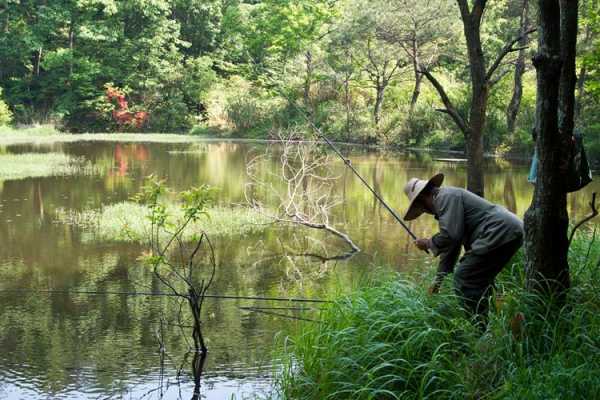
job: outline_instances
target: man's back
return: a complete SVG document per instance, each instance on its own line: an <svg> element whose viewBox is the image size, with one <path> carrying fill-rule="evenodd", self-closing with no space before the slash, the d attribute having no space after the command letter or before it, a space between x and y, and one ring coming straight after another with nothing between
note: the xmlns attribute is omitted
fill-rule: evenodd
<svg viewBox="0 0 600 400"><path fill-rule="evenodd" d="M518 217L501 206L492 203L464 189L455 187L441 187L434 197L434 206L440 225L440 232L447 232L452 240L462 242L465 248L479 254L485 253L513 240L523 236L523 223Z"/></svg>

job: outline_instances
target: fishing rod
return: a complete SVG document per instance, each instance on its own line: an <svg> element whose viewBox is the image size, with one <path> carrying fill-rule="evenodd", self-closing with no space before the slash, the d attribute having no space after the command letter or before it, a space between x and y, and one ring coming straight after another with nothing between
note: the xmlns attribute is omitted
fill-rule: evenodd
<svg viewBox="0 0 600 400"><path fill-rule="evenodd" d="M354 167L349 159L344 156L334 144L334 143L329 140L304 112L294 105L306 120L314 131L316 136L326 142L329 147L342 159L344 163L361 182L366 186L379 202L383 205L385 209L389 211L396 220L405 230L413 240L417 240L417 237L405 223L393 208L391 208L378 192L364 179ZM429 251L426 248L425 252L429 255Z"/></svg>
<svg viewBox="0 0 600 400"><path fill-rule="evenodd" d="M412 238L412 239L417 240L416 236L404 222L394 209L392 209L382 197L375 190L358 172L354 167L349 159L343 156L343 155L327 137L320 133L317 133L317 136L324 140L337 155L342 159L344 163L354 174L372 193L375 197L392 215L396 220L406 231ZM311 121L311 125L313 125L313 129L316 128Z"/></svg>

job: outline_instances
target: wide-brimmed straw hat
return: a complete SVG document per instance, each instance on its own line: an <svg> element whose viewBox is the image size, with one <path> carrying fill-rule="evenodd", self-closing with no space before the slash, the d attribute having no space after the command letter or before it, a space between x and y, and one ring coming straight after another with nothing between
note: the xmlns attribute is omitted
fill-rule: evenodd
<svg viewBox="0 0 600 400"><path fill-rule="evenodd" d="M416 200L424 189L429 185L435 187L439 187L443 184L444 176L442 173L438 173L428 180L423 180L416 178L411 178L404 187L404 192L410 201L406 214L405 212L404 220L412 220L420 216L424 211L423 207Z"/></svg>

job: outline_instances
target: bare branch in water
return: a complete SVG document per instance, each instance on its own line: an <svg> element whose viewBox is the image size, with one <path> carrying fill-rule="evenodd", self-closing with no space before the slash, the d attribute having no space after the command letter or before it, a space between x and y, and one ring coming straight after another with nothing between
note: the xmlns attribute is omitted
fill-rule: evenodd
<svg viewBox="0 0 600 400"><path fill-rule="evenodd" d="M333 193L333 184L339 177L333 174L328 155L318 148L318 143L297 141L295 131L285 135L280 132L278 145L282 146L270 151L275 152L279 150L280 169L278 173L270 172L270 168L260 168L267 160L270 153L259 155L248 161L247 170L248 182L245 189L246 203L256 211L277 223L287 225L298 225L317 231L321 231L342 241L349 249L343 253L334 255L316 253L312 251L287 251L285 256L313 258L323 262L349 259L360 250L347 233L340 231L330 220L331 210L342 202ZM275 208L264 206L266 202L276 205Z"/></svg>

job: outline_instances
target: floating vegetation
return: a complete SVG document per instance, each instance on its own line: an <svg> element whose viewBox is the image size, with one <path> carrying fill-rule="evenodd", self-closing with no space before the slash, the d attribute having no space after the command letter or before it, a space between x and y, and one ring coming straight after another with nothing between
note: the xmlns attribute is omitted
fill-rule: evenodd
<svg viewBox="0 0 600 400"><path fill-rule="evenodd" d="M0 154L0 180L13 180L34 177L60 176L73 175L92 175L98 173L98 168L82 157L75 157L61 153L25 153L23 154Z"/></svg>
<svg viewBox="0 0 600 400"><path fill-rule="evenodd" d="M205 143L196 143L196 144L188 146L187 148L183 149L172 150L168 151L169 154L174 155L192 155L205 154L209 152L209 148L207 144Z"/></svg>
<svg viewBox="0 0 600 400"><path fill-rule="evenodd" d="M90 233L93 240L125 242L144 242L150 237L151 223L149 218L150 212L149 207L133 202L122 202L97 209L80 211L65 209L56 209L56 222L78 227ZM212 207L197 221L190 224L183 234L183 238L187 240L203 231L212 236L242 235L263 231L269 223L269 219L253 210L240 207ZM174 204L170 204L168 208L168 214L172 216L171 222L184 218L183 211Z"/></svg>

